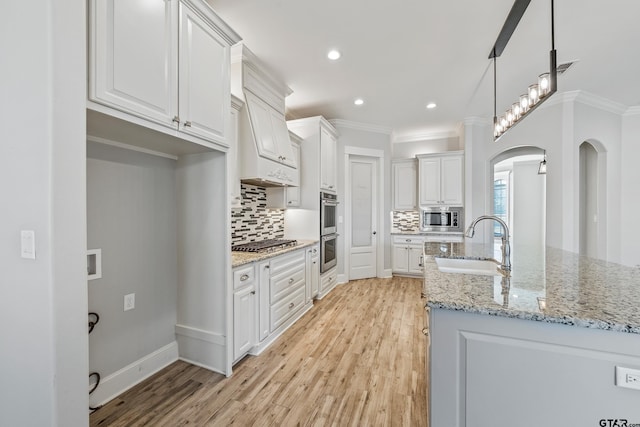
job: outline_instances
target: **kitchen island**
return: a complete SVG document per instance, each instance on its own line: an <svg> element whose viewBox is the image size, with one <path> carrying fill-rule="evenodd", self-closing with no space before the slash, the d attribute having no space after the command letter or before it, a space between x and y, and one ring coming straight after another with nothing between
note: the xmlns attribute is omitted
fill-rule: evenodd
<svg viewBox="0 0 640 427"><path fill-rule="evenodd" d="M513 247L511 277L453 273L444 273L438 270L434 257L494 257L500 261L499 247L471 244L448 244L426 243L425 248L425 293L428 315L430 416L431 426L532 426L553 425L598 426L602 420L627 420L628 424L640 423L640 390L615 385L628 380L621 368L640 369L640 270L589 258L553 248Z"/></svg>

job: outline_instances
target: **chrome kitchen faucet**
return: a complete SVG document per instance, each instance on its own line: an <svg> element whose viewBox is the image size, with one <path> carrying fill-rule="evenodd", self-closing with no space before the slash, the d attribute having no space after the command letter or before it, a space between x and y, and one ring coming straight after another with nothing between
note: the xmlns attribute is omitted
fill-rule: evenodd
<svg viewBox="0 0 640 427"><path fill-rule="evenodd" d="M510 252L509 235L509 230L507 224L503 220L496 216L488 215L483 215L472 221L472 222L465 232L465 237L473 238L475 231L475 227L480 221L488 219L490 220L494 220L499 223L502 227L503 231L501 240L502 262L500 268L506 272L510 272L511 270Z"/></svg>

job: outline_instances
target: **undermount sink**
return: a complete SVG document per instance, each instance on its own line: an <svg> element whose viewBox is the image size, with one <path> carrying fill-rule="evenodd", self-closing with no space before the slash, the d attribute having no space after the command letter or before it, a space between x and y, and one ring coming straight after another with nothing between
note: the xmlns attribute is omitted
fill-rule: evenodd
<svg viewBox="0 0 640 427"><path fill-rule="evenodd" d="M438 268L441 272L450 273L475 274L480 275L499 276L503 275L499 269L499 263L494 260L488 259L451 258L441 258L435 258Z"/></svg>

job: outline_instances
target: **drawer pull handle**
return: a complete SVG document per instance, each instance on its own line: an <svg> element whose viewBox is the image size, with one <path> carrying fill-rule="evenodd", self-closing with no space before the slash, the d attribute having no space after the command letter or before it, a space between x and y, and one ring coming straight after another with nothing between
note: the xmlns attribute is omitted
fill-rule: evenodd
<svg viewBox="0 0 640 427"><path fill-rule="evenodd" d="M294 279L292 278L290 278L289 281L290 284L294 282Z"/></svg>
<svg viewBox="0 0 640 427"><path fill-rule="evenodd" d="M293 308L295 305L293 302L289 304L289 309Z"/></svg>
<svg viewBox="0 0 640 427"><path fill-rule="evenodd" d="M191 121L186 121L184 124L185 127L191 127L192 125Z"/></svg>
<svg viewBox="0 0 640 427"><path fill-rule="evenodd" d="M254 295L256 294L256 291L254 290L250 292L253 296Z"/></svg>
<svg viewBox="0 0 640 427"><path fill-rule="evenodd" d="M243 274L240 278L241 281L247 281L245 280L249 279L249 275L245 274Z"/></svg>

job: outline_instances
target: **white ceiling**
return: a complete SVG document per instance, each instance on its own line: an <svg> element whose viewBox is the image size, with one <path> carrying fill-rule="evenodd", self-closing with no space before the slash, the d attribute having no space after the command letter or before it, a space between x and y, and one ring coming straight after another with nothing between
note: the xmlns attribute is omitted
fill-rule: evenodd
<svg viewBox="0 0 640 427"><path fill-rule="evenodd" d="M243 37L245 44L294 91L286 100L288 119L319 115L389 129L396 141L418 138L435 138L456 134L463 119L469 117L493 118L493 66L488 55L512 5L513 0L456 0L452 1L406 0L394 3L377 0L207 0L216 12ZM627 106L640 105L640 0L560 0L555 3L555 44L559 63L578 61L558 82L558 91L583 90ZM533 0L497 64L497 107L499 116L543 72L548 70L551 45L550 0ZM342 51L342 58L334 62L327 61L326 54L332 47ZM364 106L355 107L352 100L361 96L365 101ZM437 102L438 108L431 110L425 109L427 102Z"/></svg>

